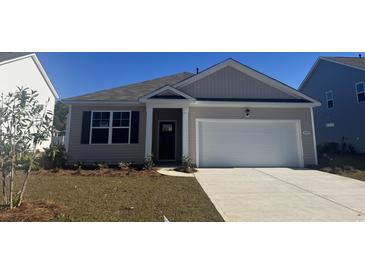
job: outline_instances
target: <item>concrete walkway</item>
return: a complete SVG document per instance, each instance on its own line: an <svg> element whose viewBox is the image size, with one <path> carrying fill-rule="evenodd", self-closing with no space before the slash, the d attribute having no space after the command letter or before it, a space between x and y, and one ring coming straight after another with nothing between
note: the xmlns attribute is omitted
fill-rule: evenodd
<svg viewBox="0 0 365 274"><path fill-rule="evenodd" d="M234 168L230 169L199 169L195 176L218 210L226 221L365 221L365 182L314 170L297 170L286 168Z"/></svg>

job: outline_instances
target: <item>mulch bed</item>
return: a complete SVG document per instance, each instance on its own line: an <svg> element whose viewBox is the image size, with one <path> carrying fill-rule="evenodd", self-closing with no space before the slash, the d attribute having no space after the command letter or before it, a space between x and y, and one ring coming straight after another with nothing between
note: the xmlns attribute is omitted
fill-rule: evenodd
<svg viewBox="0 0 365 274"><path fill-rule="evenodd" d="M197 172L197 169L193 168L179 167L178 167L174 169L176 171L186 173L193 173Z"/></svg>
<svg viewBox="0 0 365 274"><path fill-rule="evenodd" d="M141 177L150 176L161 176L155 169L149 170L136 170L132 169L128 170L122 170L118 169L108 168L109 169L95 170L70 170L66 169L56 170L44 170L34 171L33 173L34 175L57 176L67 176L71 175L82 176L97 176L113 177L136 176L143 176Z"/></svg>
<svg viewBox="0 0 365 274"><path fill-rule="evenodd" d="M40 202L24 202L19 208L15 208L11 210L7 208L8 209L0 209L0 221L5 222L27 222L36 221L34 222L43 221L51 221L57 219L68 219L62 214L63 209L62 207L52 202L46 201L48 202L44 202L38 201Z"/></svg>

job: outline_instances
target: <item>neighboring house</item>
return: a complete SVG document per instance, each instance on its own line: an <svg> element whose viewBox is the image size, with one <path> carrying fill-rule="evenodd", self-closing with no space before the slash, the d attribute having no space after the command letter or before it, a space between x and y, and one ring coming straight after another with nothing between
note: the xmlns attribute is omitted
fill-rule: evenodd
<svg viewBox="0 0 365 274"><path fill-rule="evenodd" d="M322 106L315 109L314 113L317 141L318 144L333 142L343 145L344 143L353 145L358 152L365 153L365 130L363 126L365 119L365 59L358 57L319 57L300 86L299 91L321 102Z"/></svg>
<svg viewBox="0 0 365 274"><path fill-rule="evenodd" d="M18 86L38 91L39 93L38 99L41 104L46 104L49 98L48 107L50 111L54 111L55 100L58 96L56 91L43 68L35 53L24 53L0 52L0 94L4 94L5 97L9 92L15 92ZM50 145L50 140L41 143L39 147L41 149Z"/></svg>
<svg viewBox="0 0 365 274"><path fill-rule="evenodd" d="M313 127L312 108L320 104L316 101L288 86L234 60L229 59L195 75L185 72L143 82L65 99L63 102L69 105L69 112L66 136L67 149L70 163L81 161L88 163L104 161L111 164L115 164L120 161L132 161L138 164L143 163L144 157L153 154L158 163L172 163L180 161L182 156L189 155L198 167L267 166L285 166L298 167L317 164Z"/></svg>

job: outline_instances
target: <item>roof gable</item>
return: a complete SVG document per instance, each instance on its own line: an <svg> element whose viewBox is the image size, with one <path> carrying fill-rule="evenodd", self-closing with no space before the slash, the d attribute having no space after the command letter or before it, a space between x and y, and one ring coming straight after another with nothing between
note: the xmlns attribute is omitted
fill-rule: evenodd
<svg viewBox="0 0 365 274"><path fill-rule="evenodd" d="M148 94L140 99L141 102L145 102L150 100L159 99L180 99L192 101L196 100L194 98L175 88L170 86L165 86Z"/></svg>
<svg viewBox="0 0 365 274"><path fill-rule="evenodd" d="M298 89L298 90L302 90L304 86L316 70L320 62L328 62L355 69L365 71L365 58L355 57L318 57L316 61L312 66L304 79L300 85Z"/></svg>
<svg viewBox="0 0 365 274"><path fill-rule="evenodd" d="M174 87L187 93L198 99L199 96L195 93L191 94L187 91L189 85L193 85L201 81L206 80L209 76L216 75L220 73L224 74L224 71L230 71L230 73L239 73L240 76L236 76L238 82L236 90L239 92L240 85L242 85L249 79L256 81L261 90L266 89L263 87L271 87L271 93L267 91L263 92L261 96L266 96L275 98L288 99L303 99L312 103L318 103L317 101L278 81L249 67L246 66L232 59L228 59L199 73L176 84ZM226 89L222 85L220 89L214 97L219 97L220 94L223 98L227 98ZM246 94L240 95L237 93L236 97L244 97ZM217 80L215 86L219 85L222 81ZM227 86L232 86L231 81L228 81ZM246 90L250 90L250 86L246 86ZM253 98L254 94L252 94L248 97ZM204 86L201 90L207 90ZM241 75L243 79L239 79Z"/></svg>
<svg viewBox="0 0 365 274"><path fill-rule="evenodd" d="M58 94L44 69L35 53L17 52L4 52L0 53L0 65L5 65L10 63L25 59L26 58L31 58L42 77L51 91L55 98L59 98Z"/></svg>

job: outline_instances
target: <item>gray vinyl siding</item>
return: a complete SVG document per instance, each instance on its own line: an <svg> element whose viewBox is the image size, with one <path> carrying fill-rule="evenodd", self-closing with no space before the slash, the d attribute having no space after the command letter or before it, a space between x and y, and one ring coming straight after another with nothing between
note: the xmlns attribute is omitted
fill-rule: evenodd
<svg viewBox="0 0 365 274"><path fill-rule="evenodd" d="M365 81L365 71L322 60L318 64L317 68L313 72L313 73L302 87L300 91L323 103L321 107L314 108L314 117L316 129L317 143L335 142L342 143L343 137L347 143L354 145L359 152L365 153L365 128L363 127L365 119L365 103L358 103L355 87L355 83ZM325 91L333 90L334 102L334 108L328 110L325 95ZM332 128L325 127L328 122L334 122L336 127Z"/></svg>
<svg viewBox="0 0 365 274"><path fill-rule="evenodd" d="M146 117L145 106L72 106L72 110L70 128L69 147L68 154L69 158L68 162L71 164L81 160L85 163L92 164L95 162L100 162L104 161L110 164L116 164L121 161L131 161L137 164L143 163L145 150L145 139ZM139 138L138 144L81 144L82 115L83 111L92 111L95 110L103 110L107 111L120 110L140 111Z"/></svg>
<svg viewBox="0 0 365 274"><path fill-rule="evenodd" d="M243 98L256 99L260 98L269 99L288 99L299 98L295 95L290 95L284 92L274 88L237 70L231 67L226 67L180 89L185 93L195 98Z"/></svg>
<svg viewBox="0 0 365 274"><path fill-rule="evenodd" d="M167 109L154 109L153 114L153 133L152 150L153 156L154 154L157 160L158 158L158 139L159 121L176 121L176 160L179 162L182 156L182 110L180 109L175 109L169 108Z"/></svg>
<svg viewBox="0 0 365 274"><path fill-rule="evenodd" d="M241 108L205 107L191 107L189 113L189 147L190 155L194 163L196 162L196 119L248 119L243 117L245 111ZM306 108L298 109L300 108L253 108L251 111L251 115L249 119L277 119L300 120L302 133L304 131L308 131L312 133L312 129L310 109ZM304 165L316 165L313 135L302 135Z"/></svg>

